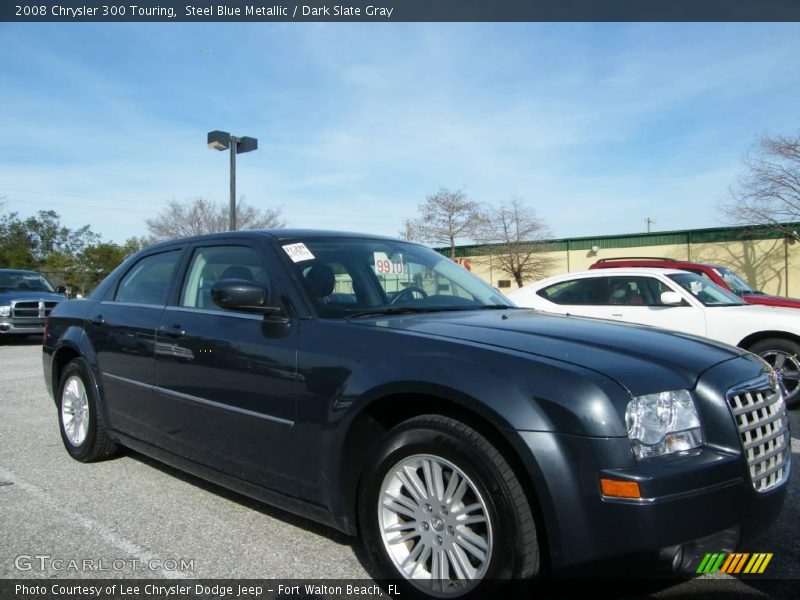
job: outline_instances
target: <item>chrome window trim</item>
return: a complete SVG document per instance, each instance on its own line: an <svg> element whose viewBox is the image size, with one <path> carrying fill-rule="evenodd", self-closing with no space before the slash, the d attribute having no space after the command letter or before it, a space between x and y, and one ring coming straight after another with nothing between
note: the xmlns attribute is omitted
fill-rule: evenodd
<svg viewBox="0 0 800 600"><path fill-rule="evenodd" d="M205 314L213 316L235 317L250 320L263 321L265 316L258 314L251 314L240 312L236 312L223 309L211 309L203 308L187 307L172 305L166 306L166 311L173 312L183 312L201 314Z"/></svg>

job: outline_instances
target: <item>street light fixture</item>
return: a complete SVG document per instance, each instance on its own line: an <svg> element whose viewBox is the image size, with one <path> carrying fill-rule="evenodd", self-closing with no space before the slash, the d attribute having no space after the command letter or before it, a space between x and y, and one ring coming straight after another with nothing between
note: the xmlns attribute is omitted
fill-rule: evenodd
<svg viewBox="0 0 800 600"><path fill-rule="evenodd" d="M235 198L236 194L236 154L249 152L257 149L258 145L257 139L252 137L236 137L227 132L215 130L207 133L207 143L209 148L221 151L230 149L230 196L229 219L229 230L233 231L236 230L236 202Z"/></svg>

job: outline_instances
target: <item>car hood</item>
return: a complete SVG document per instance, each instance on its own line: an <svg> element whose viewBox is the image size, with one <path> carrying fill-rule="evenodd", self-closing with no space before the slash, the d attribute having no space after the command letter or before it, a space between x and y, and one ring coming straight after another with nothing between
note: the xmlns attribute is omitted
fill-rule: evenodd
<svg viewBox="0 0 800 600"><path fill-rule="evenodd" d="M781 307L794 308L800 308L800 300L792 298L778 296L757 294L745 294L741 298L752 304Z"/></svg>
<svg viewBox="0 0 800 600"><path fill-rule="evenodd" d="M770 306L754 304L741 304L743 305L710 307L706 308L707 319L709 323L713 321L724 326L736 323L745 323L754 331L764 331L771 330L787 332L800 336L800 312L792 308L777 306Z"/></svg>
<svg viewBox="0 0 800 600"><path fill-rule="evenodd" d="M513 309L498 311L444 312L359 319L351 321L362 325L375 326L481 344L544 357L580 366L600 373L615 380L634 395L639 395L673 389L692 389L701 374L712 366L747 353L734 347L689 335L664 331L640 325L614 323L597 319L555 315L527 309Z"/></svg>
<svg viewBox="0 0 800 600"><path fill-rule="evenodd" d="M58 302L66 300L64 296L54 293L38 291L31 291L13 290L15 291L4 292L0 292L0 305L8 305L13 301L37 301L41 300L46 301L54 301Z"/></svg>

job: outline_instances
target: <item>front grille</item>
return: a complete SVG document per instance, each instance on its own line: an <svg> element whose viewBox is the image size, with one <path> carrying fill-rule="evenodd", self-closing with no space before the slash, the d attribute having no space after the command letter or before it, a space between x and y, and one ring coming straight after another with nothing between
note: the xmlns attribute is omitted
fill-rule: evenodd
<svg viewBox="0 0 800 600"><path fill-rule="evenodd" d="M728 397L728 402L737 424L751 479L754 489L759 492L765 492L783 483L788 476L791 457L790 452L790 438L785 403L779 390L772 379L767 382L762 378L757 386L740 388L731 392Z"/></svg>
<svg viewBox="0 0 800 600"><path fill-rule="evenodd" d="M42 318L48 316L53 309L58 303L57 301L17 301L12 303L12 311L11 316L21 318Z"/></svg>

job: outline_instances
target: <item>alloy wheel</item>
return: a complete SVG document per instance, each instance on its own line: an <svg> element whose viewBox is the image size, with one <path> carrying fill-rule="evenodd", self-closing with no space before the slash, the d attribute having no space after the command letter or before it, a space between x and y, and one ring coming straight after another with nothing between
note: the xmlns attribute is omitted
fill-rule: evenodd
<svg viewBox="0 0 800 600"><path fill-rule="evenodd" d="M63 428L70 443L76 447L81 445L86 439L89 426L89 406L87 393L81 377L74 375L67 379L63 387L61 402L61 416Z"/></svg>
<svg viewBox="0 0 800 600"><path fill-rule="evenodd" d="M486 501L472 480L458 467L448 460L430 454L417 454L402 459L387 472L380 489L378 512L378 522L382 539L387 552L399 573L417 587L431 594L444 597L463 594L482 580L489 566L493 542L492 525Z"/></svg>

